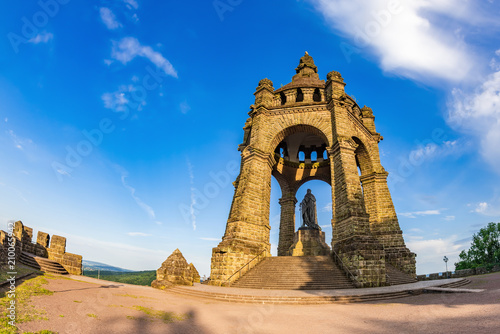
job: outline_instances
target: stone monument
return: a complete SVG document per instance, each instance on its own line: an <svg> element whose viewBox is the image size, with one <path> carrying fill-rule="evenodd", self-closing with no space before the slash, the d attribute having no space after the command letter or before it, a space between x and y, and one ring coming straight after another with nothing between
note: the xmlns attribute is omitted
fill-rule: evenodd
<svg viewBox="0 0 500 334"><path fill-rule="evenodd" d="M289 255L294 256L311 256L326 255L330 254L330 248L325 241L325 233L321 231L321 228L318 223L317 217L316 200L310 189L307 189L307 192L303 200L300 205L303 224L294 235L293 242L289 249Z"/></svg>
<svg viewBox="0 0 500 334"><path fill-rule="evenodd" d="M252 261L260 261L270 254L270 206L271 178L275 177L281 189L282 196L279 202L281 209L278 250L278 256L287 256L295 238L295 220L296 192L305 183L311 180L321 180L331 185L332 219L332 249L360 287L384 286L386 282L386 264L390 264L398 270L411 276L415 276L415 255L406 247L387 183L388 172L381 165L378 144L384 138L376 130L373 109L361 105L344 91L346 84L340 72L332 71L326 75L326 80L321 80L313 59L307 52L300 60L290 83L275 89L272 81L266 78L259 82L254 94L255 102L250 106L249 117L245 123L243 140L238 149L241 153L240 173L234 183L235 191L222 241L212 251L210 285L222 285L237 279L239 270ZM381 94L388 95L384 89L373 84L373 89L379 89Z"/></svg>

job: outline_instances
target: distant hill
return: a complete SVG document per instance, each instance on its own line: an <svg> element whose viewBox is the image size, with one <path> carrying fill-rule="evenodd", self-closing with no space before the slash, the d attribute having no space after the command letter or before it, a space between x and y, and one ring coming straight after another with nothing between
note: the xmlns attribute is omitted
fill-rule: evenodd
<svg viewBox="0 0 500 334"><path fill-rule="evenodd" d="M82 263L83 268L84 272L87 271L96 271L98 270L103 271L124 272L134 272L134 270L130 270L117 267L98 262L83 260Z"/></svg>

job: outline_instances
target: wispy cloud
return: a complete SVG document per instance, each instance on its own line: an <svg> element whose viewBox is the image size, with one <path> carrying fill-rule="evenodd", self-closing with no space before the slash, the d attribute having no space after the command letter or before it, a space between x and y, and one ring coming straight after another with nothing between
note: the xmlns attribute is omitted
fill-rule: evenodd
<svg viewBox="0 0 500 334"><path fill-rule="evenodd" d="M197 204L194 185L194 178L193 167L189 159L187 159L188 172L189 174L190 182L191 188L190 186L191 194L191 201L189 209L190 209L191 222L193 227L193 230L196 230L196 216L195 205Z"/></svg>
<svg viewBox="0 0 500 334"><path fill-rule="evenodd" d="M41 32L34 37L28 40L28 43L36 44L43 43L47 43L51 40L52 40L54 36L53 35L52 33L45 32Z"/></svg>
<svg viewBox="0 0 500 334"><path fill-rule="evenodd" d="M20 150L24 150L26 146L34 144L33 143L33 141L31 139L19 137L19 136L15 134L13 130L8 130L7 132L12 140L14 144L14 146Z"/></svg>
<svg viewBox="0 0 500 334"><path fill-rule="evenodd" d="M160 53L154 50L149 46L143 46L135 37L126 37L118 41L113 41L112 53L111 57L125 64L137 57L142 57L147 59L159 68L163 70L165 74L177 78L178 76L176 71L170 62Z"/></svg>
<svg viewBox="0 0 500 334"><path fill-rule="evenodd" d="M122 27L121 23L118 21L114 13L109 8L105 7L101 7L99 11L102 22L104 23L109 30L114 30L118 28Z"/></svg>
<svg viewBox="0 0 500 334"><path fill-rule="evenodd" d="M130 192L130 194L140 208L145 212L146 212L149 217L154 220L156 217L155 213L152 207L148 205L139 198L136 194L136 189L127 184L126 179L129 175L129 173L121 167L120 166L116 166L121 172L121 182L124 187Z"/></svg>
<svg viewBox="0 0 500 334"><path fill-rule="evenodd" d="M332 212L332 202L330 202L326 204L321 210L324 212Z"/></svg>
<svg viewBox="0 0 500 334"><path fill-rule="evenodd" d="M185 101L180 104L180 109L182 114L187 114L191 109L191 108L187 102Z"/></svg>
<svg viewBox="0 0 500 334"><path fill-rule="evenodd" d="M123 0L123 2L127 4L129 6L135 9L138 9L139 5L138 5L137 1L133 0Z"/></svg>
<svg viewBox="0 0 500 334"><path fill-rule="evenodd" d="M137 236L144 237L153 236L150 234L148 234L140 232L129 232L126 234L133 237Z"/></svg>
<svg viewBox="0 0 500 334"><path fill-rule="evenodd" d="M448 216L447 216L443 218L444 220L449 221L454 221L456 217L452 215Z"/></svg>
<svg viewBox="0 0 500 334"><path fill-rule="evenodd" d="M137 87L133 85L121 85L116 91L112 92L108 92L104 93L101 97L105 108L112 110L116 112L122 112L126 111L130 108L140 111L147 103L145 99L138 101L132 98L131 94L137 91ZM133 102L130 100L133 99Z"/></svg>
<svg viewBox="0 0 500 334"><path fill-rule="evenodd" d="M402 213L398 213L398 215L403 216L409 218L417 218L417 216L437 215L438 215L442 214L440 210L426 210L424 211L406 212Z"/></svg>

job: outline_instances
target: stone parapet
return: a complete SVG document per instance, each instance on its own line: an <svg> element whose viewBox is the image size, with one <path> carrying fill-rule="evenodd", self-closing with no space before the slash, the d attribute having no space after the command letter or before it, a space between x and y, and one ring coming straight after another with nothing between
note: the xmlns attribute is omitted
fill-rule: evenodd
<svg viewBox="0 0 500 334"><path fill-rule="evenodd" d="M70 274L78 275L82 275L82 256L69 253L66 253L66 238L60 236L54 235L51 240L50 235L47 233L39 231L37 234L36 243L32 243L33 235L33 229L23 225L22 221L18 221L14 224L13 235L16 245L16 261L20 258L22 252L26 252L44 258L55 261L62 265ZM0 251L5 248L6 233L3 230L0 239L0 244L2 244Z"/></svg>

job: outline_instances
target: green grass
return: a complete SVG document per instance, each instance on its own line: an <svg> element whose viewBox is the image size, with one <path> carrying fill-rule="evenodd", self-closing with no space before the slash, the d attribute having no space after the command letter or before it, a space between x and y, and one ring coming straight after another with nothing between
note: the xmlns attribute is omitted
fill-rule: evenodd
<svg viewBox="0 0 500 334"><path fill-rule="evenodd" d="M103 280L113 281L115 282L138 285L150 286L152 281L156 279L156 271L152 270L151 271L129 272L104 271L100 271L99 278ZM84 272L84 276L95 278L99 276L97 271L90 271L88 270Z"/></svg>
<svg viewBox="0 0 500 334"><path fill-rule="evenodd" d="M97 319L98 317L96 314L90 313L88 314L87 315L87 316L93 318Z"/></svg>
<svg viewBox="0 0 500 334"><path fill-rule="evenodd" d="M143 299L155 299L151 297L142 296L138 296L129 294L112 294L114 295L124 297L128 297L136 299L140 298Z"/></svg>
<svg viewBox="0 0 500 334"><path fill-rule="evenodd" d="M132 307L136 309L136 310L144 312L149 317L153 319L159 319L163 321L165 323L170 323L178 321L182 321L190 318L191 316L188 314L177 314L173 312L168 312L156 310L154 309L136 305Z"/></svg>
<svg viewBox="0 0 500 334"><path fill-rule="evenodd" d="M27 266L20 264L19 264L15 266L16 277L20 277L26 274L33 273L42 273L42 272ZM0 268L0 282L4 282L11 276L7 274L7 273L11 271L8 266L3 266L5 267Z"/></svg>
<svg viewBox="0 0 500 334"><path fill-rule="evenodd" d="M28 322L34 320L48 320L45 316L46 312L42 309L37 309L29 303L30 297L45 295L52 295L53 292L42 287L48 282L44 276L39 276L25 281L16 287L15 295L16 315L16 323ZM9 325L8 308L12 299L5 292L0 300L0 328L2 328L0 334L17 334L18 332L17 328ZM36 332L39 333L53 333L49 331Z"/></svg>

